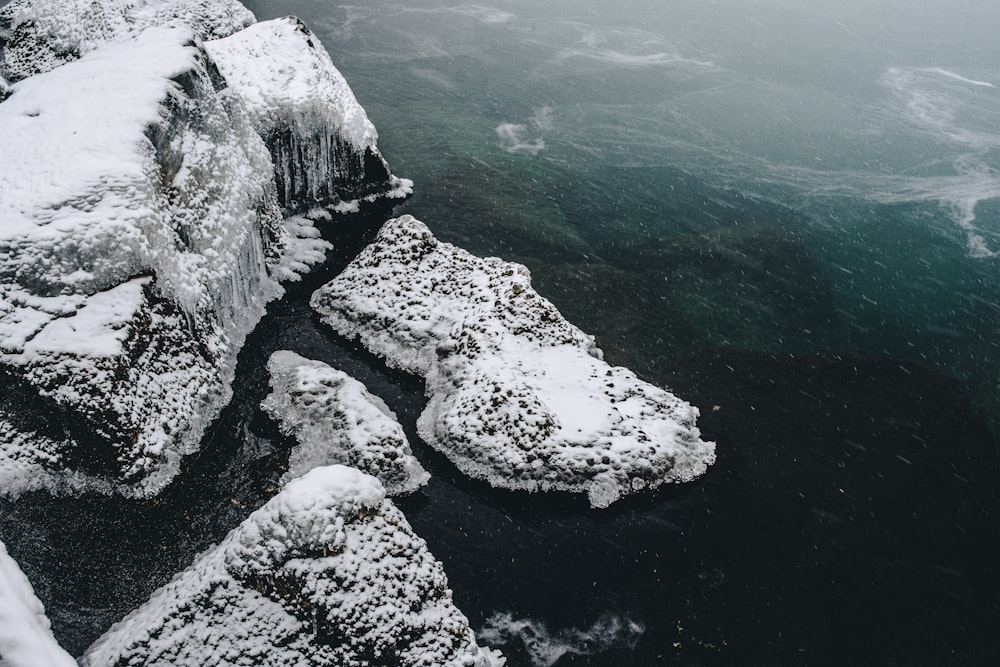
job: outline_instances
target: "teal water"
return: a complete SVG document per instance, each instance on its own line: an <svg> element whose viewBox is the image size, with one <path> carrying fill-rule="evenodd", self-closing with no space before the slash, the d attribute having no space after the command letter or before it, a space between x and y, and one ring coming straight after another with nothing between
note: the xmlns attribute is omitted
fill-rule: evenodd
<svg viewBox="0 0 1000 667"><path fill-rule="evenodd" d="M989 634L998 621L995 520L1000 424L1000 255L1000 10L985 2L848 2L629 0L615 3L505 0L483 5L435 0L349 4L315 0L250 1L260 18L295 13L315 29L380 131L380 146L396 173L416 180L416 195L404 206L447 242L527 264L537 287L572 321L595 335L608 357L700 406L704 433L718 442L719 462L702 482L598 514L561 497L541 499L494 493L457 475L448 463L419 447L436 480L403 510L448 570L457 601L488 640L503 646L514 665L795 664L990 664L999 658ZM324 343L288 313L283 343L356 369L377 390L394 386ZM409 430L422 402L413 396L390 401ZM497 622L497 613L526 623Z"/></svg>

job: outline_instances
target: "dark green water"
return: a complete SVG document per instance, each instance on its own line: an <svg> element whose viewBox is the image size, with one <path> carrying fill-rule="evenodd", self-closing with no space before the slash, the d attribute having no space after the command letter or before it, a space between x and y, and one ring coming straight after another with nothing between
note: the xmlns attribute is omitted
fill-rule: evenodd
<svg viewBox="0 0 1000 667"><path fill-rule="evenodd" d="M409 3L258 0L249 4L261 18L296 13L316 30L380 130L380 147L397 174L415 179L417 194L403 206L448 242L527 264L537 286L569 319L597 337L608 358L700 406L702 433L718 442L718 464L698 482L594 512L579 498L500 493L464 478L416 439L413 424L423 405L421 382L395 373L323 328L307 307L308 288L273 306L242 354L236 397L182 477L155 503L122 503L94 497L56 501L37 494L0 508L0 534L33 581L53 618L56 634L75 654L273 493L285 445L255 407L266 392L265 359L273 349L289 348L352 372L396 409L433 481L423 492L399 504L448 572L457 602L479 629L497 612L532 621L540 664L575 665L998 664L994 630L1000 627L997 520L1000 350L995 340L1000 320L1000 92L1000 50L994 36L1000 12L981 2L875 3L628 1L618 3L501 1L485 6L425 0ZM603 618L635 623L642 633L589 630ZM517 639L504 645L514 667L531 664L530 652ZM341 242L339 252L347 257L358 244Z"/></svg>

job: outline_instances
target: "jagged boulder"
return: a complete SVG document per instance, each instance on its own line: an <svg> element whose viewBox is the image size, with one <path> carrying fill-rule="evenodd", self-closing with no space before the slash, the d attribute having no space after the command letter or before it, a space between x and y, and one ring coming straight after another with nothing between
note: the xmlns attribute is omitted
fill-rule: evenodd
<svg viewBox="0 0 1000 667"><path fill-rule="evenodd" d="M402 427L386 404L376 396L370 394L362 383L322 362L307 359L289 351L277 351L271 355L268 365L272 392L263 401L261 408L278 423L282 432L298 441L290 455L288 470L282 478L283 482L299 477L312 468L333 464L342 464L357 468L378 478L390 495L411 493L428 481L429 475L414 457Z"/></svg>
<svg viewBox="0 0 1000 667"><path fill-rule="evenodd" d="M418 421L418 431L425 441L448 456L463 472L499 487L532 491L559 490L587 493L592 505L603 508L626 494L672 482L687 482L701 475L715 460L715 443L701 441L695 422L699 411L667 391L642 381L627 369L607 365L593 339L565 320L552 304L533 291L527 268L494 258L480 259L457 247L437 241L425 225L409 215L386 222L374 241L339 276L312 295L312 305L326 323L343 335L357 338L371 351L384 357L388 364L424 376L429 403Z"/></svg>
<svg viewBox="0 0 1000 667"><path fill-rule="evenodd" d="M201 665L205 667L313 665L363 667L498 667L504 663L499 654L478 647L467 619L453 604L444 571L390 500L377 480L352 468L333 466L316 469L294 481L175 579L152 595L149 601L113 627L87 651L81 662L85 667L101 667Z"/></svg>

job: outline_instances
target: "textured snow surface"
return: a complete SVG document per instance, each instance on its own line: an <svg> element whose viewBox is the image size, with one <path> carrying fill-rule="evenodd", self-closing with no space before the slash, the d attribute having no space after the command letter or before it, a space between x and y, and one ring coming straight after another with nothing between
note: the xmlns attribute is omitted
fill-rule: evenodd
<svg viewBox="0 0 1000 667"><path fill-rule="evenodd" d="M82 661L87 667L179 665L225 666L234 665L323 665L343 667L387 665L434 667L463 666L490 667L504 664L498 653L477 647L467 619L454 607L444 571L395 506L385 499L383 487L375 478L343 466L320 467L292 482L174 580L153 594L150 601L114 626L88 650Z"/></svg>
<svg viewBox="0 0 1000 667"><path fill-rule="evenodd" d="M312 304L326 322L344 336L357 336L368 349L386 358L388 364L425 376L429 404L417 422L421 437L448 456L463 472L507 489L585 491L594 507L604 507L632 491L696 479L715 461L715 443L701 441L696 427L697 409L668 392L638 379L630 370L605 364L592 338L562 318L556 308L532 289L527 268L494 258L483 259L435 239L425 224L408 215L386 222L374 242L359 255L344 272L313 295Z"/></svg>
<svg viewBox="0 0 1000 667"><path fill-rule="evenodd" d="M354 212L365 199L404 197L412 192L412 183L392 176L376 146L377 132L345 80L316 36L298 18L286 17L256 24L231 36L206 43L206 47L229 85L243 101L259 134L266 142L274 158L276 183L280 202L288 209L299 212L320 204L342 212Z"/></svg>
<svg viewBox="0 0 1000 667"><path fill-rule="evenodd" d="M223 89L208 58L187 29L151 28L137 37L109 44L65 65L14 84L11 96L0 105L0 220L0 363L64 409L84 419L95 438L103 439L116 469L103 471L128 483L130 493L153 493L175 473L180 456L196 447L204 428L228 399L237 353L269 301L282 293L278 283L268 275L268 264L277 262L284 234L274 189L270 156L238 102ZM23 487L24 456L10 440L0 443L0 491ZM18 459L17 472L4 462Z"/></svg>
<svg viewBox="0 0 1000 667"><path fill-rule="evenodd" d="M29 582L16 563L9 555L4 544L0 541L0 664L4 667L76 667L76 662L58 644L51 633L49 621Z"/></svg>
<svg viewBox="0 0 1000 667"><path fill-rule="evenodd" d="M262 408L275 420L286 435L294 436L299 443L291 452L288 471L282 478L283 482L299 477L313 468L333 464L342 464L357 468L379 479L390 495L410 493L427 482L429 475L414 457L402 428L391 411L381 399L369 393L362 383L322 362L307 359L289 351L276 351L268 362L272 392L262 403Z"/></svg>
<svg viewBox="0 0 1000 667"><path fill-rule="evenodd" d="M229 37L209 42L206 46L227 81L245 101L261 134L286 126L290 120L303 126L302 130L320 126L334 128L357 149L374 148L377 140L376 130L348 84L316 37L298 18L286 17L255 24Z"/></svg>
<svg viewBox="0 0 1000 667"><path fill-rule="evenodd" d="M0 75L14 81L54 69L110 42L133 37L149 27L164 26L189 28L205 40L224 37L254 23L254 16L237 0L14 0L0 9Z"/></svg>

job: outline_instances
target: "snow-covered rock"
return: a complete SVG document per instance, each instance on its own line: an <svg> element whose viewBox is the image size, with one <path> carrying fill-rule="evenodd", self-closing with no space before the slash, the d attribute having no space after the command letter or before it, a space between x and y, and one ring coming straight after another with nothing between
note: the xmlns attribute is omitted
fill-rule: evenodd
<svg viewBox="0 0 1000 667"><path fill-rule="evenodd" d="M175 473L180 456L196 447L204 429L228 400L237 353L269 301L282 293L269 271L282 250L281 214L275 197L270 156L238 101L222 87L219 75L188 29L151 28L135 38L115 42L51 71L19 81L0 109L0 306L0 365L80 422L105 450L112 469L87 471L120 479L135 493L153 493ZM19 487L3 466L0 453L0 485L8 494ZM58 462L47 461L44 467L59 472Z"/></svg>
<svg viewBox="0 0 1000 667"><path fill-rule="evenodd" d="M237 0L13 0L0 9L0 74L12 82L53 69L113 41L133 37L149 27L160 26L189 28L203 39L215 39L227 36L252 24L254 15Z"/></svg>
<svg viewBox="0 0 1000 667"><path fill-rule="evenodd" d="M407 195L412 184L391 175L375 144L375 130L330 58L307 29L292 18L255 25L251 13L234 0L16 0L0 9L0 107L0 365L38 393L69 429L60 448L58 434L21 427L18 436L0 443L0 492L12 494L44 483L51 488L101 488L141 495L155 493L174 476L182 456L196 449L203 431L230 397L237 354L268 302L283 293L278 282L294 280L324 258L328 247L313 221L358 208L362 202ZM316 207L306 216L282 219L282 215L306 207ZM0 407L0 423L19 423ZM77 457L83 440L92 454Z"/></svg>
<svg viewBox="0 0 1000 667"><path fill-rule="evenodd" d="M0 666L9 667L76 667L76 661L59 646L52 634L49 621L45 614L44 607L34 594L31 584L8 553L4 544L0 541Z"/></svg>
<svg viewBox="0 0 1000 667"><path fill-rule="evenodd" d="M226 38L207 42L206 47L230 86L244 101L258 131L267 144L274 159L276 183L280 202L289 210L301 211L320 204L327 206L339 204L341 210L353 211L363 200L403 198L412 192L412 182L392 176L376 145L377 132L345 80L316 36L298 18L288 17L255 24Z"/></svg>
<svg viewBox="0 0 1000 667"><path fill-rule="evenodd" d="M294 481L192 565L104 635L86 653L81 663L88 667L201 665L205 667L247 665L335 665L343 667L385 665L436 667L486 667L503 665L499 654L478 647L467 620L453 604L443 568L428 551L423 540L414 535L404 516L387 500L377 479L345 466L321 467Z"/></svg>
<svg viewBox="0 0 1000 667"><path fill-rule="evenodd" d="M386 358L387 364L425 376L429 403L417 425L422 438L449 457L465 473L507 489L585 491L594 507L604 507L632 491L696 479L715 461L715 443L701 441L696 425L697 409L668 392L638 379L630 370L606 364L592 338L565 320L553 305L533 291L526 267L492 258L480 259L454 246L437 241L425 225L409 215L386 222L374 242L357 257L344 272L313 295L312 304L326 322L344 336L357 336L369 350Z"/></svg>
<svg viewBox="0 0 1000 667"><path fill-rule="evenodd" d="M289 351L278 351L272 354L268 363L272 391L262 403L262 409L279 423L282 432L295 438L299 444L290 453L289 468L282 479L282 483L294 479L317 467L338 464L354 467L378 478L390 495L410 493L426 483L430 477L413 455L403 429L392 412L381 399L369 393L362 383L322 362L307 359Z"/></svg>

